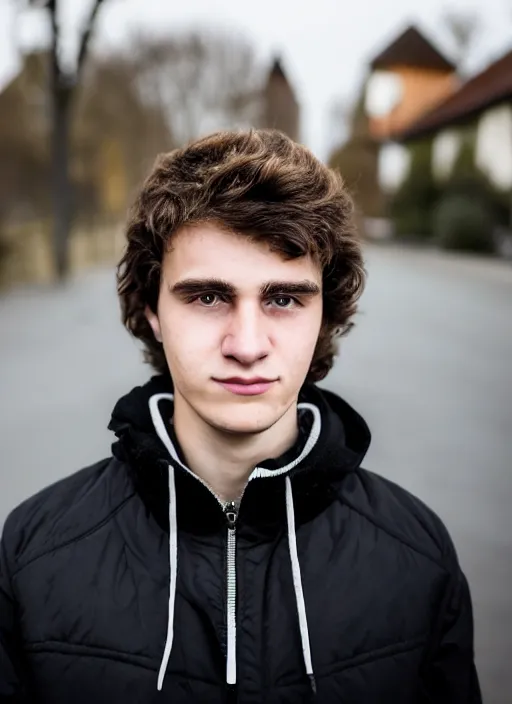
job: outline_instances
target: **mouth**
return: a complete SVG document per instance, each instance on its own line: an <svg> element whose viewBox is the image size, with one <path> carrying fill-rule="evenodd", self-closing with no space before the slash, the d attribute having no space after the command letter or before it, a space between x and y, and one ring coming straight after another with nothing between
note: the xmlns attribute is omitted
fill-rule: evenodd
<svg viewBox="0 0 512 704"><path fill-rule="evenodd" d="M269 379L257 377L248 379L237 377L226 379L213 379L230 393L243 396L252 396L265 394L278 379Z"/></svg>

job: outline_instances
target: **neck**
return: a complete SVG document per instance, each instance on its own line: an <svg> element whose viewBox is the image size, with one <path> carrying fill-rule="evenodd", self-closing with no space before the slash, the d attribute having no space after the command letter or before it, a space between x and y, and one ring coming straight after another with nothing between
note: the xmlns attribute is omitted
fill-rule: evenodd
<svg viewBox="0 0 512 704"><path fill-rule="evenodd" d="M279 420L270 428L259 433L251 434L232 433L213 427L200 418L179 394L175 392L174 407L174 429L189 469L205 482L222 502L238 501L242 495L251 473L256 465L266 459L278 457L293 445L298 435L297 407L294 403Z"/></svg>

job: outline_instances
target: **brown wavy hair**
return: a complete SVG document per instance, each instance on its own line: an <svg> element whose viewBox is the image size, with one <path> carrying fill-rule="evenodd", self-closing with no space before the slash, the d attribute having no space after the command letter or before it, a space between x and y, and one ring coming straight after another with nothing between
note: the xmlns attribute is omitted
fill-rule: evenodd
<svg viewBox="0 0 512 704"><path fill-rule="evenodd" d="M258 242L266 242L272 250L289 259L310 254L319 264L323 273L323 322L307 378L311 383L323 379L331 368L337 351L337 339L349 331L366 280L361 243L355 228L353 202L339 175L325 166L307 149L276 130L251 130L236 132L220 132L158 157L134 204L127 226L127 246L118 267L117 280L123 323L134 336L143 342L145 359L159 373L169 373L162 344L156 340L145 315L146 304L156 313L160 284L162 258L176 232L185 225L210 222Z"/></svg>

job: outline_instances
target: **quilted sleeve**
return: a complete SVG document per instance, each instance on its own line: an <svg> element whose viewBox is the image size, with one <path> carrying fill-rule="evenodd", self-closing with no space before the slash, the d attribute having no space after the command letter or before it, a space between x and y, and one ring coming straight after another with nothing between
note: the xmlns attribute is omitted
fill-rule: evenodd
<svg viewBox="0 0 512 704"><path fill-rule="evenodd" d="M16 611L16 603L12 592L10 578L5 551L4 538L0 544L0 702L7 704L28 704L29 700L24 684L21 663L21 650L17 636Z"/></svg>
<svg viewBox="0 0 512 704"><path fill-rule="evenodd" d="M466 578L457 563L456 563L449 579L436 624L433 629L431 641L425 664L422 686L422 704L481 704L482 700L474 656L473 612L470 592Z"/></svg>

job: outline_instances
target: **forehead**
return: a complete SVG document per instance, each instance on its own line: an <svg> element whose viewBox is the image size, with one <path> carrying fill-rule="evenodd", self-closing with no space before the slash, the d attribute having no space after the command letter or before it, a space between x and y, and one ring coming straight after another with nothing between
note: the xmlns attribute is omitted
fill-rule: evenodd
<svg viewBox="0 0 512 704"><path fill-rule="evenodd" d="M290 260L283 259L279 253L271 252L267 244L254 242L248 237L225 231L214 225L206 224L186 227L173 236L171 248L166 252L163 262L163 275L168 281L173 283L181 279L211 277L227 280L241 290L259 287L262 283L270 280L293 281L306 278L317 283L321 283L321 273L319 265L309 256Z"/></svg>

